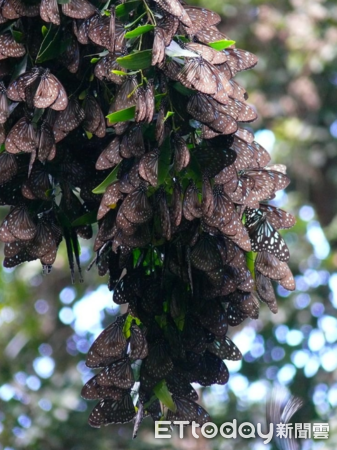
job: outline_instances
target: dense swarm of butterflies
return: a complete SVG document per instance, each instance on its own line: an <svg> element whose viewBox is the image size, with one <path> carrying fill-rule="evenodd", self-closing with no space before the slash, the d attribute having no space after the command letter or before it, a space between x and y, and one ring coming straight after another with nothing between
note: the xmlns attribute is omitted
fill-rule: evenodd
<svg viewBox="0 0 337 450"><path fill-rule="evenodd" d="M77 265L80 273L78 237L89 239L93 236L92 224L98 222L98 231L94 242L95 260L100 275L108 274L114 302L123 306L126 313L105 329L92 345L87 358L87 366L101 370L82 389L83 398L100 400L88 419L93 427L135 420L135 434L144 416L193 421L203 425L210 416L197 402L198 396L191 383L207 386L226 383L229 375L223 359L240 360L241 353L227 335L228 326L238 325L246 318L258 318L260 300L275 313L277 308L272 279L288 290L294 290L294 279L288 267L289 251L278 230L293 227L294 217L267 202L290 183L283 165L270 165L270 156L254 139L253 133L241 126L256 119L255 110L246 103L247 93L234 79L236 73L253 67L258 61L253 54L237 48L217 27L221 17L209 10L190 6L179 0L133 0L120 3L79 0L62 1L60 6L56 0L2 0L0 6L0 144L0 204L11 207L0 228L0 239L4 244L5 268L38 258L47 274L55 260L60 241L65 240L72 276Z"/></svg>

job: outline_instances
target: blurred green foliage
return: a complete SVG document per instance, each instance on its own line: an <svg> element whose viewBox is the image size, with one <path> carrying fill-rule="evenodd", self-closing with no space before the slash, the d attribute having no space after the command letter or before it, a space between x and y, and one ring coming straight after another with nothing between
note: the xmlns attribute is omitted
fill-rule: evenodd
<svg viewBox="0 0 337 450"><path fill-rule="evenodd" d="M297 226L284 234L292 255L291 266L297 281L297 291L290 294L279 288L279 313L273 316L266 306L262 306L259 320L246 322L231 334L244 355L242 363L229 364L231 375L229 385L205 389L202 398L217 424L237 418L238 423L246 421L254 423L265 421L265 402L272 385L278 382L287 386L292 393L303 398L305 405L295 416L297 422L326 421L330 423L330 439L321 445L320 441L303 443L303 449L337 449L337 322L336 318L337 296L337 225L337 185L337 89L337 5L334 1L314 0L239 0L235 2L214 0L194 0L190 2L216 10L224 16L221 30L240 47L257 54L260 62L256 68L240 75L240 80L250 95L248 101L258 109L259 119L253 125L258 141L272 152L273 162L287 165L292 184L276 201L298 217ZM119 310L113 307L110 293L102 286L107 280L98 278L94 270L85 274L85 283L71 286L64 250L51 274L43 278L39 264L30 263L11 271L1 269L0 286L0 345L1 359L0 382L0 450L37 449L59 450L172 448L209 449L269 448L259 440L195 440L187 438L180 442L176 432L173 439L155 442L152 421L146 419L135 441L131 441L131 428L112 426L99 430L92 429L85 423L92 405L80 399L80 388L91 372L84 366L85 354L94 338ZM91 259L90 243L85 242L81 256L84 267Z"/></svg>

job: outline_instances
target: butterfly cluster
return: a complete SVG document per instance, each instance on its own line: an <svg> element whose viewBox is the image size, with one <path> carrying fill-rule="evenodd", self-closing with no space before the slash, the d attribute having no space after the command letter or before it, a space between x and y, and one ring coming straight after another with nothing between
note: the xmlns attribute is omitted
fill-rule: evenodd
<svg viewBox="0 0 337 450"><path fill-rule="evenodd" d="M87 367L100 370L82 389L83 398L99 400L88 421L93 427L135 420L135 435L143 417L195 421L201 425L209 420L209 414L197 402L198 396L191 382L206 386L227 383L228 371L223 360L240 360L241 353L227 335L228 327L240 324L245 318L258 318L260 301L265 302L274 314L277 308L272 280L291 291L296 287L288 266L289 250L278 230L295 225L293 216L269 203L289 182L283 165L271 165L268 152L254 140L254 134L243 125L256 120L256 111L247 102L248 94L234 79L237 73L255 66L258 58L239 48L217 29L221 16L207 9L190 6L179 0L129 0L118 3L95 0L42 1L2 0L0 7L0 205L11 206L0 227L0 239L4 244L5 268L39 258L46 274L52 269L61 240L65 240L72 277L77 266L81 277L78 238L91 239L97 222L94 246L96 256L93 262L101 276L107 275L114 302L122 306L127 312L106 328L93 344L87 356Z"/></svg>

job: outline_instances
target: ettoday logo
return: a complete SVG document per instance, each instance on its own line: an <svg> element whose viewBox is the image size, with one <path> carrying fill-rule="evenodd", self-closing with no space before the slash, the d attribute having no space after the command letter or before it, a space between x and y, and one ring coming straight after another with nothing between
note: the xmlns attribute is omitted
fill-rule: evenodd
<svg viewBox="0 0 337 450"><path fill-rule="evenodd" d="M220 435L226 439L235 439L239 436L246 439L260 437L264 444L268 444L274 436L274 427L276 438L283 439L299 438L302 439L308 439L312 437L315 439L328 439L329 435L329 423L294 423L296 424L282 423L276 424L270 423L267 433L263 433L261 424L257 423L256 427L252 423L244 422L238 426L237 420L235 419L231 422L225 422L219 427L215 424L211 422L207 422L201 426L194 421L191 423L188 421L155 421L155 438L168 439L172 437L171 430L172 424L178 428L178 435L181 440L185 437L185 425L191 425L191 431L194 438L199 439L200 435L197 433L197 429L200 428L200 434L205 438L210 439Z"/></svg>
<svg viewBox="0 0 337 450"><path fill-rule="evenodd" d="M201 426L194 421L191 424L192 436L197 439L200 437L196 430L200 427L200 432L203 437L210 439L220 434L224 439L236 439L239 435L244 438L255 438L257 433L260 438L264 439L264 444L269 443L273 437L274 429L273 423L269 425L269 430L267 434L263 434L261 425L259 422L256 427L252 424L248 422L244 422L238 426L236 418L231 422L225 422L219 427L215 424L211 422L207 422ZM170 433L170 426L174 425L178 427L178 434L180 439L184 438L185 425L189 425L190 421L155 421L155 438L161 438L168 439L172 437Z"/></svg>

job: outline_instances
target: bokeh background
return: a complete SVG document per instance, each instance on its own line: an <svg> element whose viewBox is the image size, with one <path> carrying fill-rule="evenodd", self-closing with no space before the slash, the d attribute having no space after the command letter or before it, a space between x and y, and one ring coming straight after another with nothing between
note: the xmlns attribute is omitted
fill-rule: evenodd
<svg viewBox="0 0 337 450"><path fill-rule="evenodd" d="M259 320L249 321L231 331L231 336L244 355L242 362L228 363L231 374L228 385L200 390L202 400L217 424L233 420L265 423L265 403L272 387L279 383L304 400L305 405L295 416L297 422L330 422L330 438L326 441L302 441L302 449L337 449L337 272L337 2L321 0L194 0L189 2L215 10L223 16L222 30L238 46L259 55L259 65L254 69L240 74L240 81L249 92L249 102L257 108L259 119L252 125L258 142L270 151L274 163L286 164L292 181L291 185L275 199L275 204L295 214L297 218L296 226L284 234L291 251L291 267L296 277L297 290L290 294L282 288L277 288L279 311L275 316L262 304ZM272 449L260 439L186 439L154 440L153 422L146 418L136 440L131 441L131 428L127 426L110 426L100 430L92 429L85 423L93 405L79 398L82 384L93 375L84 363L86 352L94 339L120 310L113 303L104 278L98 278L94 268L85 274L85 282L71 285L64 247L50 276L42 276L39 263L31 262L11 271L0 268L0 450L37 450L174 449ZM92 260L91 242L83 241L81 259L84 268ZM1 207L0 217L7 211Z"/></svg>

